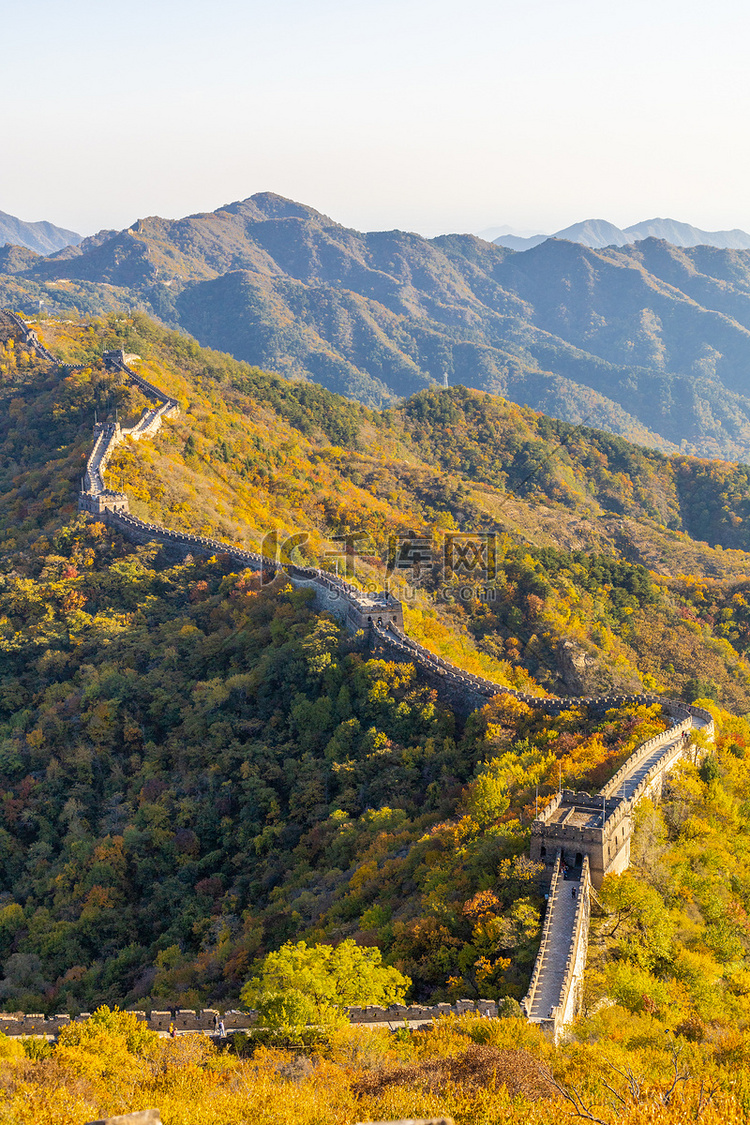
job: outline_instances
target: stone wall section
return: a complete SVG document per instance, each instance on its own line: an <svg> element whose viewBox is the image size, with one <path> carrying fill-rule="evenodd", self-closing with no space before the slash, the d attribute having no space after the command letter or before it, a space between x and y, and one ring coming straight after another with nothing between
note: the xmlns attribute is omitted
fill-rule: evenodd
<svg viewBox="0 0 750 1125"><path fill-rule="evenodd" d="M9 327L10 333L19 338L21 342L33 350L38 357L56 367L61 366L55 357L42 344L35 331L28 326L17 314L6 308L0 311L5 324Z"/></svg>
<svg viewBox="0 0 750 1125"><path fill-rule="evenodd" d="M495 1000L475 1000L459 1000L453 1005L445 1003L430 1006L420 1005L395 1005L385 1008L376 1006L351 1007L347 1010L351 1024L397 1025L427 1023L446 1016L476 1015L487 1018L496 1018L498 1013ZM182 1009L149 1010L131 1010L151 1031L167 1033L173 1023L178 1034L187 1032L216 1034L218 1019L223 1020L227 1034L239 1031L249 1031L258 1025L258 1014L255 1010L243 1011L233 1009L222 1013L217 1009L188 1010ZM0 1013L0 1032L9 1036L40 1036L55 1039L61 1029L73 1023L84 1022L92 1017L89 1012L73 1017L66 1014L47 1017L40 1014Z"/></svg>
<svg viewBox="0 0 750 1125"><path fill-rule="evenodd" d="M468 700L469 706L463 709L470 711L482 706L499 694L509 694L528 706L556 716L566 710L583 707L595 711L603 711L628 705L664 704L662 697L649 693L636 693L590 697L570 696L566 697L533 695L465 671L427 649L404 632L403 628L389 622L385 624L375 623L371 630L371 644L373 648L392 653L397 659L409 660L417 664L428 679L448 696L451 688L457 689L461 698ZM666 709L680 709L684 705L674 702L667 702ZM683 719L689 709L685 706L683 710Z"/></svg>
<svg viewBox="0 0 750 1125"><path fill-rule="evenodd" d="M132 369L126 361L134 359L119 349L104 353L104 362L109 369L120 371L147 396L156 399L160 405L144 412L138 423L132 429L123 429L116 423L95 427L96 440L88 462L79 497L79 510L101 517L131 540L141 543L160 541L181 555L210 552L228 555L244 567L274 574L284 569L293 584L312 589L317 607L328 611L351 631L368 633L371 627L389 625L403 628L403 612L401 603L386 591L369 594L333 575L315 568L305 568L289 564L282 568L280 563L256 553L210 538L170 530L138 519L130 514L126 495L107 489L104 478L107 461L118 444L127 438L139 440L157 433L163 419L178 412L179 403Z"/></svg>
<svg viewBox="0 0 750 1125"><path fill-rule="evenodd" d="M97 423L94 428L95 442L88 460L79 498L79 510L98 516L108 511L128 513L129 507L127 495L107 488L104 478L107 463L116 448L127 438L136 441L153 436L161 426L163 418L179 413L179 405L177 401L146 380L126 364L125 360L136 357L126 357L122 350L104 353L105 365L111 370L120 370L129 381L140 389L144 394L157 400L158 406L145 410L135 426L125 429L118 423Z"/></svg>

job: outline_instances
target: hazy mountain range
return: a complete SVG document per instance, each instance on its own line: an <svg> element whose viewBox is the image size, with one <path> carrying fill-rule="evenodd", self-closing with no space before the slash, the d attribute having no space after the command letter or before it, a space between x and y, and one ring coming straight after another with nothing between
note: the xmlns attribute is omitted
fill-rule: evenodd
<svg viewBox="0 0 750 1125"><path fill-rule="evenodd" d="M652 237L626 247L597 249L557 238L521 254L466 234L429 239L399 231L363 233L344 227L311 208L266 192L210 212L173 221L151 216L120 232L103 232L46 258L14 247L0 248L0 302L35 312L41 300L51 312L92 314L103 309L140 307L216 349L292 377L310 379L372 406L383 406L443 380L489 391L571 422L598 426L656 448L750 461L750 251L702 246L683 249Z"/></svg>
<svg viewBox="0 0 750 1125"><path fill-rule="evenodd" d="M691 225L666 218L653 218L622 229L605 220L599 219L584 220L549 235L541 233L516 232L509 228L489 228L478 235L504 247L520 251L528 250L540 244L548 238L554 238L577 242L593 248L629 245L650 237L661 239L679 247L690 247L703 245L729 249L750 249L750 234L739 229L711 232L705 231Z"/></svg>
<svg viewBox="0 0 750 1125"><path fill-rule="evenodd" d="M628 245L649 237L662 239L680 247L707 245L723 248L750 249L750 234L739 229L724 231L708 232L691 225L670 219L655 218L622 228L602 219L589 219L569 226L551 234L535 231L518 231L507 225L489 228L477 233L479 237L514 250L525 251L550 238L566 239L594 248ZM77 246L84 240L82 235L47 222L26 222L0 210L0 245L17 245L43 255L50 255L68 246ZM100 240L102 235L113 235L115 231L104 231L92 237Z"/></svg>
<svg viewBox="0 0 750 1125"><path fill-rule="evenodd" d="M21 246L41 254L52 254L69 245L76 245L82 241L82 236L74 232L56 226L46 221L34 222L26 222L4 212L0 212L0 246L9 245Z"/></svg>

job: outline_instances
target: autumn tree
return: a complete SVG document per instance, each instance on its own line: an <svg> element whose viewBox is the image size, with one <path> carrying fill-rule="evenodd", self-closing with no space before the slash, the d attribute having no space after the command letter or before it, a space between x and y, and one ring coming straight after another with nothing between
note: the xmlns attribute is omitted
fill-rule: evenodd
<svg viewBox="0 0 750 1125"><path fill-rule="evenodd" d="M379 949L360 947L350 938L335 946L288 942L280 950L269 953L259 966L257 974L246 983L241 993L242 1003L258 1009L261 1024L282 1030L295 1029L305 1024L330 1024L342 1020L345 1008L350 1005L376 1004L384 1006L402 1002L411 983L410 979L394 968L384 965Z"/></svg>

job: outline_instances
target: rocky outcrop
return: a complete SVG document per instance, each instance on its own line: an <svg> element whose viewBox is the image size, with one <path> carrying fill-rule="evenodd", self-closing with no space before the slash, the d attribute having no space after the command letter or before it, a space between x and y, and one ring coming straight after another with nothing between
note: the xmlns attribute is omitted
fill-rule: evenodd
<svg viewBox="0 0 750 1125"><path fill-rule="evenodd" d="M597 659L580 645L570 639L559 642L557 646L556 656L562 682L571 695L584 696L595 691L597 686L599 665Z"/></svg>
<svg viewBox="0 0 750 1125"><path fill-rule="evenodd" d="M571 695L584 697L599 696L612 692L623 693L640 691L640 684L632 673L614 667L599 656L593 654L577 641L568 638L560 641L556 646L555 655L561 683L564 690Z"/></svg>

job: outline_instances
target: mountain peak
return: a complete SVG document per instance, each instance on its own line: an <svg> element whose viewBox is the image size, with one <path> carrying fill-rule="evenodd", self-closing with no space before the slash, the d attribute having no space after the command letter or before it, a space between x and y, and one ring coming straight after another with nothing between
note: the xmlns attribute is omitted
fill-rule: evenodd
<svg viewBox="0 0 750 1125"><path fill-rule="evenodd" d="M261 192L222 207L217 210L257 221L287 219L305 219L319 222L323 225L330 226L336 225L333 220L313 208L272 192Z"/></svg>
<svg viewBox="0 0 750 1125"><path fill-rule="evenodd" d="M669 242L678 247L689 247L697 245L708 245L726 249L750 249L750 234L736 228L730 230L709 232L685 223L679 222L669 218L653 218L625 228L624 233L630 236L629 241L639 241L651 236Z"/></svg>
<svg viewBox="0 0 750 1125"><path fill-rule="evenodd" d="M581 243L595 249L613 245L623 245L631 241L625 232L606 220L602 219L590 219L572 225L555 233L554 238Z"/></svg>

